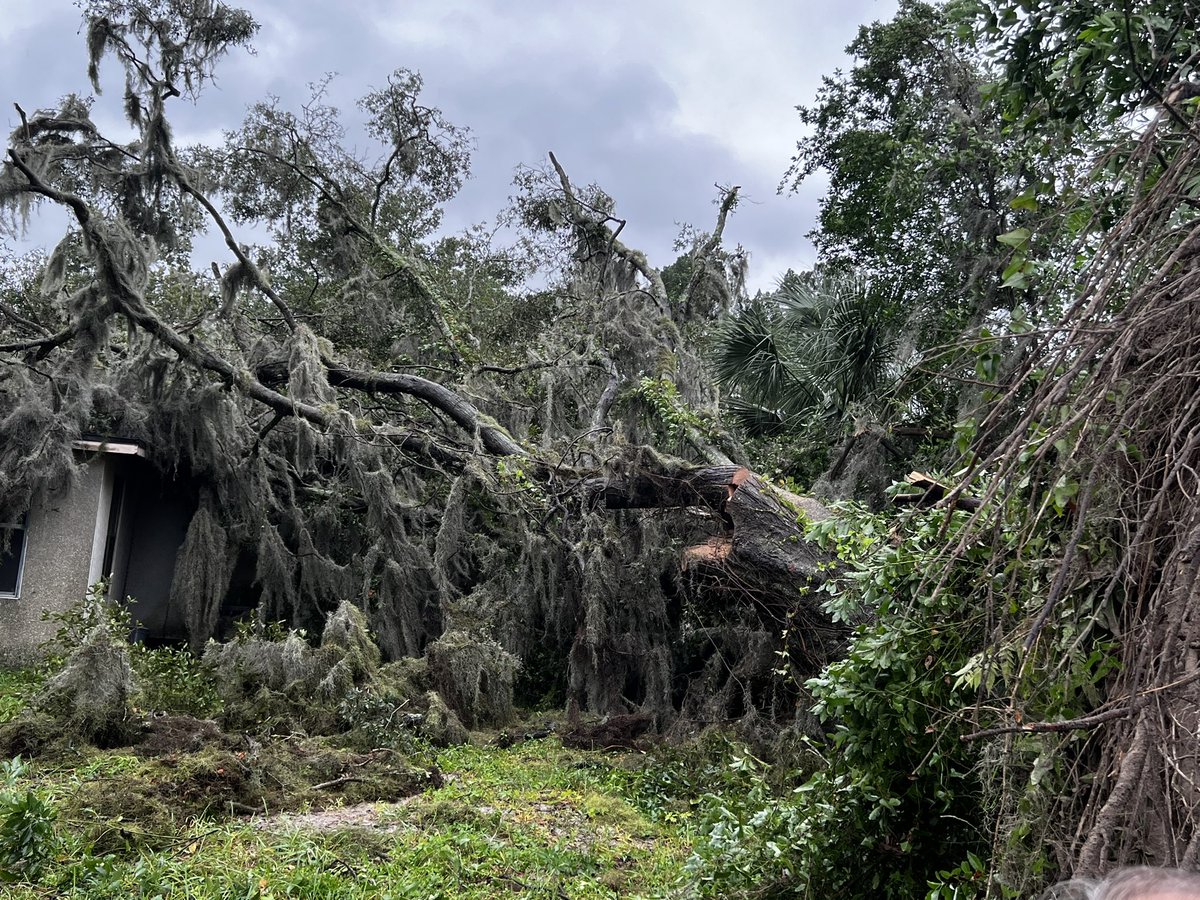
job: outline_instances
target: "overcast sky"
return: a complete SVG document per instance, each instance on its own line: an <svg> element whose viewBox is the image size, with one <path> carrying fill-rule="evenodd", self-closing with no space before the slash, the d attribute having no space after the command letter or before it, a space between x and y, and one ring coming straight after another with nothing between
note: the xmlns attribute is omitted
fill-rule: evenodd
<svg viewBox="0 0 1200 900"><path fill-rule="evenodd" d="M614 0L598 3L529 0L242 0L261 25L254 57L239 51L220 65L217 86L207 89L195 106L178 100L174 115L176 143L218 139L222 129L237 126L247 105L270 94L293 108L308 96L309 83L336 72L329 98L351 112L354 100L402 66L422 73L426 101L471 130L475 145L472 179L448 209L446 224L451 231L493 217L506 203L515 166L540 164L551 149L577 183L597 182L617 200L617 212L629 222L622 237L662 266L674 260L672 244L682 222L711 227L716 184L741 184L743 201L727 229L727 242L743 244L751 253L751 286L769 288L784 270L812 264L812 247L804 235L812 228L822 184L813 182L794 195L776 194L801 129L793 107L812 100L822 76L847 63L843 50L861 24L893 15L896 0L752 0L739 4L709 0ZM0 94L9 131L18 123L12 101L29 110L51 105L66 92L90 93L79 10L68 0L0 0ZM120 91L112 89L98 102L93 114L102 127L119 122ZM30 239L52 240L61 220L35 222Z"/></svg>

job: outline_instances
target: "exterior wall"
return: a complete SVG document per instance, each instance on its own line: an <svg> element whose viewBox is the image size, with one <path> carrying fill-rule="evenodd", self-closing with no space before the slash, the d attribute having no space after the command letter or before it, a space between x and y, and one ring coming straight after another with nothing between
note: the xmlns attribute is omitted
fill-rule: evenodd
<svg viewBox="0 0 1200 900"><path fill-rule="evenodd" d="M83 470L77 483L68 491L53 497L40 507L30 510L27 522L25 558L20 598L0 600L0 664L18 664L32 660L36 656L38 645L52 638L57 629L54 623L42 621L43 611L63 611L84 598L89 587L89 574L93 565L93 545L106 523L97 519L101 512L107 515L104 486L112 484L106 459L101 457L92 460Z"/></svg>

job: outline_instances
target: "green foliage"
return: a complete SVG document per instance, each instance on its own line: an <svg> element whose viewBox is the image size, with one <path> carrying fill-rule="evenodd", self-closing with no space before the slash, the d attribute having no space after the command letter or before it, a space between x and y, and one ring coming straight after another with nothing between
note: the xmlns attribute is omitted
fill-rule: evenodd
<svg viewBox="0 0 1200 900"><path fill-rule="evenodd" d="M646 403L652 412L655 425L663 431L668 441L681 446L696 434L712 439L717 437L715 424L712 419L693 410L684 401L675 382L667 376L653 378L646 376L638 381L637 396Z"/></svg>
<svg viewBox="0 0 1200 900"><path fill-rule="evenodd" d="M986 76L970 44L951 27L955 4L944 7L918 0L903 0L893 20L863 26L847 50L855 62L848 70L825 77L814 104L798 108L809 135L798 142L789 179L794 188L818 171L830 172L830 186L821 202L820 227L812 236L824 266L862 271L887 286L906 311L919 348L926 349L953 338L965 324L987 313L999 301L995 236L1009 230L1013 213L1007 206L1007 196L1019 190L1020 155L1000 135L996 117L980 90Z"/></svg>
<svg viewBox="0 0 1200 900"><path fill-rule="evenodd" d="M996 647L990 641L996 620L1026 614L1040 605L1046 572L1030 566L1004 583L1005 608L981 602L980 584L989 579L990 554L982 545L955 559L947 559L944 548L967 536L967 512L915 511L898 521L845 506L834 519L810 526L810 537L840 557L839 574L823 586L825 608L834 619L854 626L846 656L805 684L814 701L812 711L827 728L826 742L811 745L825 764L786 798L772 791L749 758L740 762L750 783L741 790L722 793L710 806L691 864L699 889L708 896L752 896L756 887L773 884L803 896L966 897L1028 888L1001 884L990 866L995 795L985 744L961 739L971 730L975 703L1006 696L1045 665L1054 669L1056 690L1026 694L1026 713L1047 719L1076 717L1097 702L1095 687L1112 669L1112 643L1070 623L1071 613L1054 632L1045 659L1021 670L1015 648ZM1019 819L1034 818L1065 776L1044 743L1032 736L1012 766L1033 776ZM1022 528L1024 503L1017 497L1007 509L1010 535ZM1042 881L1053 872L1053 861L1026 857ZM1036 841L1037 830L1023 829L1012 838L1016 844ZM1052 525L1040 539L1053 543Z"/></svg>
<svg viewBox="0 0 1200 900"><path fill-rule="evenodd" d="M664 268L662 272L662 278L669 300L675 305L682 305L694 271L695 263L691 255L686 253L676 258L674 262Z"/></svg>
<svg viewBox="0 0 1200 900"><path fill-rule="evenodd" d="M1019 129L1043 131L1052 128L1088 130L1111 125L1131 112L1163 102L1173 86L1186 81L1196 72L1200 40L1200 10L1192 3L1169 0L1141 0L1116 6L1094 0L984 0L978 3L978 20L964 26L964 32L973 34L1003 63L1003 77L998 85L1007 120Z"/></svg>
<svg viewBox="0 0 1200 900"><path fill-rule="evenodd" d="M752 436L798 431L811 422L842 419L854 405L878 404L880 392L898 373L898 312L894 299L864 277L809 274L786 277L774 294L760 298L721 324L713 339L712 361L718 379L733 392L726 407Z"/></svg>
<svg viewBox="0 0 1200 900"><path fill-rule="evenodd" d="M815 701L813 711L829 730L827 744L818 748L827 764L782 802L757 784L738 807L718 806L693 861L698 876L715 897L726 891L748 894L757 879L798 888L802 896L922 897L939 871L956 869L969 853L986 858L990 835L981 826L982 791L974 751L958 739L964 726L959 716L973 698L952 676L984 637L984 614L970 603L971 567L948 573L955 587L929 603L924 582L943 542L944 513L920 513L908 519L894 535L884 520L845 508L837 518L811 527L812 538L839 554L849 569L826 584L826 607L835 619L857 623L846 657L806 684ZM948 540L961 525L961 514L954 514Z"/></svg>
<svg viewBox="0 0 1200 900"><path fill-rule="evenodd" d="M866 519L858 536L866 550L852 557L854 568L848 583L831 583L828 605L835 615L852 616L857 605L865 608L873 618L856 628L847 657L807 684L817 702L814 711L831 729L830 768L805 785L802 806L811 817L798 849L802 872L812 872L810 886L875 891L884 896L918 896L937 870L954 868L970 852L986 855L990 835L982 825L981 792L974 751L959 740L964 724L957 716L975 698L950 676L985 638L986 615L972 603L975 572L970 565L947 573L953 585L931 602L926 582L944 541L952 541L965 516L956 512L948 524L942 512L908 518L898 541L889 540L885 523ZM840 526L816 525L814 534L830 540ZM866 847L874 851L867 865L854 861Z"/></svg>
<svg viewBox="0 0 1200 900"><path fill-rule="evenodd" d="M136 679L135 703L143 710L207 717L215 715L222 706L211 674L188 649L165 645L152 648L143 643L130 643L128 647L131 666ZM43 652L42 672L46 674L60 671L72 651L80 646L98 624L105 623L114 636L130 635L134 628L127 605L108 602L105 598L107 588L102 582L92 587L87 598L62 610L45 613L43 618L57 625L54 637L38 648Z"/></svg>
<svg viewBox="0 0 1200 900"><path fill-rule="evenodd" d="M734 756L727 765L732 791L707 796L699 831L700 837L686 868L692 880L691 890L699 897L734 897L775 896L788 892L793 878L789 851L796 836L800 815L798 808L773 792L763 774L763 764L748 754Z"/></svg>
<svg viewBox="0 0 1200 900"><path fill-rule="evenodd" d="M134 698L141 709L207 718L216 715L221 709L219 693L208 669L188 650L167 645L151 648L141 644L132 644L131 649L131 661L137 680L138 692Z"/></svg>
<svg viewBox="0 0 1200 900"><path fill-rule="evenodd" d="M415 728L422 718L412 707L410 698L400 698L380 690L373 686L352 688L338 704L337 713L342 727L369 749L384 748L412 752L422 745Z"/></svg>
<svg viewBox="0 0 1200 900"><path fill-rule="evenodd" d="M54 825L56 813L44 795L31 787L20 787L19 783L27 776L27 767L19 757L0 764L0 881L37 881L49 863L57 847Z"/></svg>
<svg viewBox="0 0 1200 900"><path fill-rule="evenodd" d="M832 453L836 448L832 443L829 431L816 426L791 433L747 437L746 450L753 469L794 493L805 493L830 466Z"/></svg>
<svg viewBox="0 0 1200 900"><path fill-rule="evenodd" d="M43 680L41 673L32 669L6 670L0 669L0 725L17 717Z"/></svg>

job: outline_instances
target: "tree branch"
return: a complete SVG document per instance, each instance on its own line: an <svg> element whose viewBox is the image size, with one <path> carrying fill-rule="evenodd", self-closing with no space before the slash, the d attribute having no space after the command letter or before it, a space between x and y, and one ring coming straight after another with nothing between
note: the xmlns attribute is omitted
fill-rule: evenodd
<svg viewBox="0 0 1200 900"><path fill-rule="evenodd" d="M285 416L301 418L325 429L333 423L335 416L324 409L289 397L268 387L248 372L237 368L192 337L184 338L148 308L142 295L130 282L122 268L105 232L97 226L86 203L79 198L48 186L10 149L9 154L29 182L29 190L71 208L93 250L98 268L98 279L117 311L172 350L182 359L200 369L213 373L247 397ZM479 436L486 451L495 455L524 455L524 450L497 424L490 421L472 405L442 385L412 375L391 375L368 373L331 366L331 383L367 391L393 392L409 394L427 402L444 412L464 430ZM419 449L435 459L458 459L458 454L437 447L427 437L402 429L371 426L360 431L371 436L384 438L401 447Z"/></svg>
<svg viewBox="0 0 1200 900"><path fill-rule="evenodd" d="M589 430L593 432L599 432L605 428L609 411L614 403L623 379L621 377L614 363L608 359L608 369L609 379L605 389L601 395L594 410Z"/></svg>
<svg viewBox="0 0 1200 900"><path fill-rule="evenodd" d="M703 277L704 263L714 252L721 242L728 214L736 204L740 186L734 186L724 192L715 227L713 232L700 248L694 253L692 273L686 290L684 302L684 314L687 318L692 313L694 295Z"/></svg>
<svg viewBox="0 0 1200 900"><path fill-rule="evenodd" d="M38 357L43 358L52 350L65 343L77 332L72 325L54 334L44 338L9 344L0 345L0 352L19 352L34 349L39 349Z"/></svg>
<svg viewBox="0 0 1200 900"><path fill-rule="evenodd" d="M616 238L616 234L602 225L606 230L610 231L608 242L611 254L622 260L631 266L650 283L650 294L664 314L669 314L669 300L661 275L658 270L652 267L644 253L629 247ZM551 151L549 158L558 176L561 187L567 201L573 226L581 230L593 227L597 224L583 213L581 204L572 187L567 174Z"/></svg>
<svg viewBox="0 0 1200 900"><path fill-rule="evenodd" d="M1140 704L1116 708L1102 713L1056 722L1043 722L1025 723L992 728L961 735L960 740L970 742L1006 734L1021 733L1047 733L1073 731L1093 728L1110 721L1127 717L1133 714Z"/></svg>
<svg viewBox="0 0 1200 900"><path fill-rule="evenodd" d="M426 302L436 327L456 365L465 367L465 361L458 346L458 342L446 316L445 307L437 291L425 276L424 265L419 259L405 255L382 239L373 227L365 226L356 219L342 198L329 190L327 186L297 165L277 155L257 148L243 146L236 149L256 154L286 167L309 183L328 202L336 206L349 227L369 242L399 270L406 275Z"/></svg>
<svg viewBox="0 0 1200 900"><path fill-rule="evenodd" d="M208 213L223 235L226 244L250 276L256 288L268 298L279 311L289 330L293 331L297 328L295 318L289 306L271 286L262 272L238 244L223 217L213 204L191 184L182 170L172 158L172 173L182 191L195 199Z"/></svg>
<svg viewBox="0 0 1200 900"><path fill-rule="evenodd" d="M525 456L527 452L516 443L503 427L491 420L465 399L439 383L408 373L380 373L345 368L326 362L329 383L334 386L355 389L371 393L400 393L425 401L445 414L465 431L478 434L485 450L495 456Z"/></svg>
<svg viewBox="0 0 1200 900"><path fill-rule="evenodd" d="M44 335L50 335L49 329L34 321L26 318L20 315L10 304L0 301L0 313L2 313L11 320L31 330L39 332Z"/></svg>

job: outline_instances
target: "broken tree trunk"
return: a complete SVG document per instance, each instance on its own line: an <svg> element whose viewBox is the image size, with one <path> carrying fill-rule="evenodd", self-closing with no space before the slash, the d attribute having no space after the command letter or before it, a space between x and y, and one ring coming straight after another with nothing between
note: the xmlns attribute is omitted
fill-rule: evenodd
<svg viewBox="0 0 1200 900"><path fill-rule="evenodd" d="M742 466L724 465L661 473L645 471L587 482L586 489L590 502L614 509L689 507L719 523L718 533L684 549L680 566L698 590L723 595L726 602L739 599L752 604L763 623L787 634L790 651L802 672L816 672L842 648L847 633L844 626L833 622L821 607L813 591L824 581L836 559L805 538L805 523L829 519L831 513L817 501L775 488Z"/></svg>
<svg viewBox="0 0 1200 900"><path fill-rule="evenodd" d="M776 723L792 719L803 699L797 686L842 654L848 633L846 624L833 622L820 603L818 588L833 568L834 558L805 538L805 524L829 518L831 513L816 501L780 490L741 466L674 467L659 460L585 483L589 503L612 510L685 508L708 534L684 547L679 562L679 583L688 611L671 640L678 717L670 728L687 730L731 721ZM777 677L785 669L791 678Z"/></svg>
<svg viewBox="0 0 1200 900"><path fill-rule="evenodd" d="M830 518L830 512L817 501L772 487L743 466L728 465L697 468L666 474L640 472L632 475L590 480L585 487L590 501L612 509L692 507L712 513L723 523L722 533L684 551L684 569L694 565L723 565L744 567L801 584L821 576L821 567L833 560L829 555L816 549L803 535L804 523Z"/></svg>

